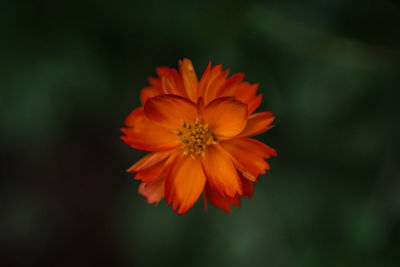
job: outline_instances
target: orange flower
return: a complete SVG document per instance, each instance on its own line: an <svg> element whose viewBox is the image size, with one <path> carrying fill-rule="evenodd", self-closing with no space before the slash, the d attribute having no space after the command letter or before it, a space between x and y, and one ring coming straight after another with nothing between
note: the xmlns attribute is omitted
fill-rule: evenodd
<svg viewBox="0 0 400 267"><path fill-rule="evenodd" d="M258 84L252 85L243 81L244 74L236 74L227 79L228 71L222 71L222 65L212 67L209 63L199 82L190 59L179 60L179 71L164 66L157 69L158 78L149 78L150 87L143 88L140 97L143 106L134 110L125 120L126 128L121 129L125 136L120 138L133 148L151 152L128 169L129 173L136 173L135 178L141 181L138 191L146 198L147 202L157 204L164 196L168 205L172 204L173 210L180 214L187 212L203 193L205 208L207 199L215 206L228 212L232 204L240 208L240 196L250 197L253 193L253 182L257 181L258 176L270 168L265 159L276 155L275 150L248 136L254 136L270 129L275 116L270 112L253 113L260 105L262 96L257 94Z"/></svg>

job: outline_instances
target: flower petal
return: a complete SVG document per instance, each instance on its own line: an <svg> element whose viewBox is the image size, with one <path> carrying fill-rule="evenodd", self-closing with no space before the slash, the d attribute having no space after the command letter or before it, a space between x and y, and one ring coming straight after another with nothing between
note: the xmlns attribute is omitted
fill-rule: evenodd
<svg viewBox="0 0 400 267"><path fill-rule="evenodd" d="M258 95L256 96L247 102L244 103L248 103L248 114L252 114L260 105L262 101L262 95Z"/></svg>
<svg viewBox="0 0 400 267"><path fill-rule="evenodd" d="M167 92L164 92L162 88L161 79L159 78L149 77L148 80L150 86L143 88L140 94L140 99L143 106L147 99L158 95L166 93Z"/></svg>
<svg viewBox="0 0 400 267"><path fill-rule="evenodd" d="M146 183L153 181L162 177L162 176L166 176L171 166L171 164L175 159L177 155L181 154L180 150L174 150L174 152L168 156L169 157L163 160L162 160L148 168L138 171L134 179L141 180Z"/></svg>
<svg viewBox="0 0 400 267"><path fill-rule="evenodd" d="M149 183L141 183L139 186L138 190L139 194L143 195L148 203L153 203L157 204L164 196L164 190L165 178L162 178Z"/></svg>
<svg viewBox="0 0 400 267"><path fill-rule="evenodd" d="M137 149L148 151L162 151L171 149L179 146L179 136L170 130L163 128L157 125L151 121L145 116L143 112L143 108L138 108L133 111L127 118L124 123L130 128L122 128L121 131L127 136L122 136L121 139L129 145Z"/></svg>
<svg viewBox="0 0 400 267"><path fill-rule="evenodd" d="M161 161L151 167L140 171L136 174L134 179L139 180L140 180L145 183L147 183L159 179L162 174L165 167L166 160L162 160L164 161Z"/></svg>
<svg viewBox="0 0 400 267"><path fill-rule="evenodd" d="M202 117L204 112L205 106L203 97L199 97L197 101L197 113L199 117Z"/></svg>
<svg viewBox="0 0 400 267"><path fill-rule="evenodd" d="M198 85L198 92L197 90L198 95L196 96L200 97L203 97L204 93L204 89L206 80L209 75L211 68L211 62L210 60L207 66L200 79L200 81Z"/></svg>
<svg viewBox="0 0 400 267"><path fill-rule="evenodd" d="M194 102L197 100L198 80L191 61L190 59L184 58L185 59L179 61L179 67L180 71L186 91L186 93L190 100Z"/></svg>
<svg viewBox="0 0 400 267"><path fill-rule="evenodd" d="M161 95L154 97L147 100L144 106L144 112L147 117L153 122L163 127L171 129L178 129L182 127L182 120L195 120L197 117L196 105L192 102L185 98L175 95Z"/></svg>
<svg viewBox="0 0 400 267"><path fill-rule="evenodd" d="M168 158L174 151L175 150L167 150L169 151L156 152L150 153L138 161L127 170L127 172L133 173L141 171L145 169L150 168L162 161Z"/></svg>
<svg viewBox="0 0 400 267"><path fill-rule="evenodd" d="M241 82L244 76L245 75L235 74L238 76L233 75L231 78L227 80L225 85L221 89L220 93L218 95L219 97L226 96L234 96L238 100L248 105L248 114L252 113L258 108L261 103L262 95L257 95L258 84L251 84L247 82Z"/></svg>
<svg viewBox="0 0 400 267"><path fill-rule="evenodd" d="M258 155L263 157L265 158L269 158L272 156L277 156L276 150L261 142L255 139L250 138L246 137L244 137L239 139L242 139L250 145L251 143L253 147L258 147L258 150L255 150Z"/></svg>
<svg viewBox="0 0 400 267"><path fill-rule="evenodd" d="M205 191L206 196L211 203L216 207L225 211L229 213L231 209L231 204L233 204L237 207L240 208L240 200L238 195L237 194L234 198L224 197L222 196L212 189L212 187L207 183L206 182Z"/></svg>
<svg viewBox="0 0 400 267"><path fill-rule="evenodd" d="M168 205L172 203L174 212L175 210L179 214L183 214L194 205L203 191L206 179L200 160L190 157L192 156L182 154L175 159L175 160L172 164L165 185L165 194Z"/></svg>
<svg viewBox="0 0 400 267"><path fill-rule="evenodd" d="M147 99L150 98L154 97L160 94L159 92L152 87L145 87L147 88L143 88L140 94L140 100L142 104L143 105L144 105Z"/></svg>
<svg viewBox="0 0 400 267"><path fill-rule="evenodd" d="M249 180L242 176L241 175L241 179L243 191L243 195L247 197L251 197L253 195L254 191L254 186L253 182Z"/></svg>
<svg viewBox="0 0 400 267"><path fill-rule="evenodd" d="M226 77L228 76L229 70L225 71L222 71L222 65L217 65L211 68L211 64L210 62L206 70L202 76L200 81L199 84L199 90L200 94L204 97L204 100L206 104L215 99L218 93L225 82Z"/></svg>
<svg viewBox="0 0 400 267"><path fill-rule="evenodd" d="M236 88L234 92L234 95L238 100L247 104L249 104L251 100L255 98L258 88L258 84L254 84L252 86L250 83L246 82L241 82Z"/></svg>
<svg viewBox="0 0 400 267"><path fill-rule="evenodd" d="M204 169L206 173L207 180L211 187L218 193L223 196L234 198L236 194L242 195L242 189L239 177L237 171L232 162L227 154L218 144L217 144L206 147L205 152L205 156L201 158Z"/></svg>
<svg viewBox="0 0 400 267"><path fill-rule="evenodd" d="M165 67L160 67L158 68L157 69L157 73L160 78L162 91L163 94L172 94L179 95L184 97L188 97L187 96L181 76L179 74L176 69Z"/></svg>
<svg viewBox="0 0 400 267"><path fill-rule="evenodd" d="M248 172L253 175L250 176L243 174L247 179L254 181L260 174L264 174L270 167L268 163L263 158L269 158L272 156L276 156L275 150L260 142L256 140L248 138L233 138L235 139L225 140L220 142L220 145L236 160L234 160L239 170L243 170L244 172ZM255 178L250 178L253 176Z"/></svg>
<svg viewBox="0 0 400 267"><path fill-rule="evenodd" d="M233 75L228 79L225 82L221 87L218 93L217 94L218 97L223 96L232 96L234 93L235 88L242 82L245 76L245 75L241 73L238 73Z"/></svg>
<svg viewBox="0 0 400 267"><path fill-rule="evenodd" d="M253 114L248 117L248 119L247 124L245 128L239 135L240 136L253 136L259 134L272 128L273 127L269 125L274 121L275 118L272 112L263 112L259 113Z"/></svg>
<svg viewBox="0 0 400 267"><path fill-rule="evenodd" d="M233 97L223 97L214 100L207 105L203 112L203 118L206 123L208 123L210 131L211 131L215 134L228 137L234 136L240 133L245 128L247 120L247 105L242 103L238 101Z"/></svg>

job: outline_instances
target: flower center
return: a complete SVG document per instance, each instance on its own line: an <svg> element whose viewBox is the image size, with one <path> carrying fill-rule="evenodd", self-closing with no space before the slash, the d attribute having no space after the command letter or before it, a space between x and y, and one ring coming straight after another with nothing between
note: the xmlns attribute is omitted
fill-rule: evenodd
<svg viewBox="0 0 400 267"><path fill-rule="evenodd" d="M214 135L210 132L208 128L208 124L204 124L197 119L194 121L182 121L182 129L176 133L181 137L182 150L183 148L185 156L190 153L193 157L200 154L204 154L204 150L207 145L216 144L217 141Z"/></svg>

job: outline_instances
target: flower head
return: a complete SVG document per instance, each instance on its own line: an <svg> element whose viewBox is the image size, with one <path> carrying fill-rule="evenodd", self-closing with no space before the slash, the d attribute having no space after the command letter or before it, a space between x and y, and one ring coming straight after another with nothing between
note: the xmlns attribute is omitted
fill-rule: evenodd
<svg viewBox="0 0 400 267"><path fill-rule="evenodd" d="M149 78L150 85L142 90L140 97L142 106L132 111L125 121L126 128L121 129L125 136L121 137L130 147L151 152L129 168L128 172L135 173L135 179L141 181L138 191L146 198L147 202L157 204L164 196L168 205L172 204L173 210L180 214L187 212L203 194L205 207L208 199L215 206L228 212L232 204L240 207L240 196L250 197L253 193L253 182L257 181L259 175L264 173L269 169L269 165L265 159L276 155L275 150L264 144L250 137L261 133L270 129L275 116L270 112L253 113L260 105L262 96L257 94L258 84L252 85L243 81L244 74L236 74L227 79L228 71L223 71L221 65L212 67L209 63L199 82L190 59L179 60L179 71L164 66L157 69L158 78Z"/></svg>

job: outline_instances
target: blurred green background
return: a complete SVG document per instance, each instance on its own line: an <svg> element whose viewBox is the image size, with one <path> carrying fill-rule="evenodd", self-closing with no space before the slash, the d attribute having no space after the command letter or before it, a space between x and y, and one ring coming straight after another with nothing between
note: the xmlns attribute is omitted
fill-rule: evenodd
<svg viewBox="0 0 400 267"><path fill-rule="evenodd" d="M399 127L400 6L394 2L373 0L359 1L189 1L3 1L0 5L0 67L0 172L1 176L0 199L0 266L305 266L400 266L400 164ZM278 157L270 160L271 170L256 184L254 197L243 200L241 209L235 209L229 214L211 207L204 213L200 200L186 215L178 216L163 201L155 209L136 193L138 184L125 170L145 153L130 148L119 139L124 118L139 105L139 90L147 85L146 77L155 75L155 67L164 65L176 68L178 59L191 57L199 77L209 61L246 74L246 80L260 85L264 100L259 110L276 112L276 128L257 137L278 150Z"/></svg>

